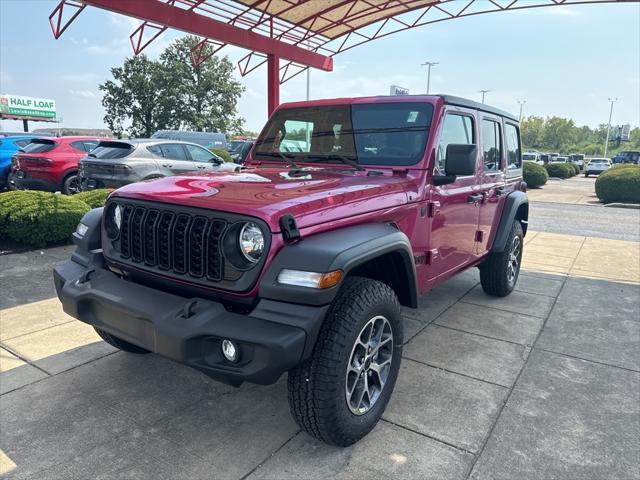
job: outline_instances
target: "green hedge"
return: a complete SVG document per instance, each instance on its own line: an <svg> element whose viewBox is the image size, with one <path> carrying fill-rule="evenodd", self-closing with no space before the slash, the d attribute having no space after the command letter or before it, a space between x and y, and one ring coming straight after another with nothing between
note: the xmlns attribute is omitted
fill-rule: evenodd
<svg viewBox="0 0 640 480"><path fill-rule="evenodd" d="M580 169L578 165L573 163L568 163L568 165L571 165L574 170L574 176L580 174Z"/></svg>
<svg viewBox="0 0 640 480"><path fill-rule="evenodd" d="M233 161L228 151L222 149L214 148L210 148L209 150L216 155L220 157L226 162L233 162Z"/></svg>
<svg viewBox="0 0 640 480"><path fill-rule="evenodd" d="M575 171L573 167L569 164L565 163L550 163L546 165L545 164L545 168L549 176L549 177L553 177L565 179L575 176Z"/></svg>
<svg viewBox="0 0 640 480"><path fill-rule="evenodd" d="M24 190L0 193L0 240L9 240L39 247L68 240L82 217L91 209L88 205L74 196L68 196L45 192Z"/></svg>
<svg viewBox="0 0 640 480"><path fill-rule="evenodd" d="M536 162L526 161L523 164L523 178L527 185L528 186L533 188L542 186L542 185L546 184L549 176L544 166L534 163Z"/></svg>
<svg viewBox="0 0 640 480"><path fill-rule="evenodd" d="M75 198L80 200L84 202L91 208L98 208L104 206L108 195L113 191L109 189L96 189L82 192L75 195Z"/></svg>
<svg viewBox="0 0 640 480"><path fill-rule="evenodd" d="M640 165L625 164L613 167L600 174L595 183L596 196L604 203L620 202L625 203L640 203Z"/></svg>

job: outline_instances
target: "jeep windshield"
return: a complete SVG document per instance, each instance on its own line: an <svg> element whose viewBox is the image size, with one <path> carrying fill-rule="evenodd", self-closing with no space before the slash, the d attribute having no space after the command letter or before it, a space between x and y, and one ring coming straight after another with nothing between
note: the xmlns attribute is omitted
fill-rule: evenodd
<svg viewBox="0 0 640 480"><path fill-rule="evenodd" d="M321 163L336 163L368 165L406 166L417 164L423 157L433 114L433 106L428 103L403 102L290 108L281 109L272 117L257 141L253 154L255 158L264 160Z"/></svg>

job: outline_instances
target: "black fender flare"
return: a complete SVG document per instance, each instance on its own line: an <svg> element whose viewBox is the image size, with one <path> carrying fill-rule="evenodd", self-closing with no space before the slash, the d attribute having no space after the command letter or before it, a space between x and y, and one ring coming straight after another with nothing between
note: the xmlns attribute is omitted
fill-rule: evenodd
<svg viewBox="0 0 640 480"><path fill-rule="evenodd" d="M491 251L499 253L504 251L513 222L517 219L521 222L524 234L526 235L528 222L529 201L527 196L524 192L518 191L514 191L507 196L500 220Z"/></svg>
<svg viewBox="0 0 640 480"><path fill-rule="evenodd" d="M406 235L392 226L385 224L364 224L322 233L307 237L294 244L283 247L277 254L265 273L259 285L259 297L298 304L317 305L325 305L331 303L339 290L341 282L334 287L322 290L297 286L278 284L277 278L282 269L289 269L314 272L328 272L340 269L345 273L343 279L355 268L369 261L389 253L397 253L401 264L397 266L403 269L407 277L408 290L405 294L408 306L417 308L417 282L414 259L410 242Z"/></svg>

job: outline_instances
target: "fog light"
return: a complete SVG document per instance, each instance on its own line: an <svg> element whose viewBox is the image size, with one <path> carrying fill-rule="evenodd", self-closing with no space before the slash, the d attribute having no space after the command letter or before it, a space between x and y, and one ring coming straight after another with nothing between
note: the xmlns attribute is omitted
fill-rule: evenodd
<svg viewBox="0 0 640 480"><path fill-rule="evenodd" d="M238 348L236 346L231 340L226 339L222 341L222 351L224 356L227 360L231 362L235 362L238 360L239 354Z"/></svg>

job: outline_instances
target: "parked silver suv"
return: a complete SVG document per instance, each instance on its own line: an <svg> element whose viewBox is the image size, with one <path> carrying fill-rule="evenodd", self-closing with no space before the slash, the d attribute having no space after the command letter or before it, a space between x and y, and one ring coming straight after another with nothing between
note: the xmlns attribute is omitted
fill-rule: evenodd
<svg viewBox="0 0 640 480"><path fill-rule="evenodd" d="M191 143L178 141L157 139L138 139L134 140L121 140L103 141L86 157L79 162L79 173L82 191L98 188L117 188L135 182L195 171L237 171L241 167L234 163L225 163L224 160L201 146Z"/></svg>

